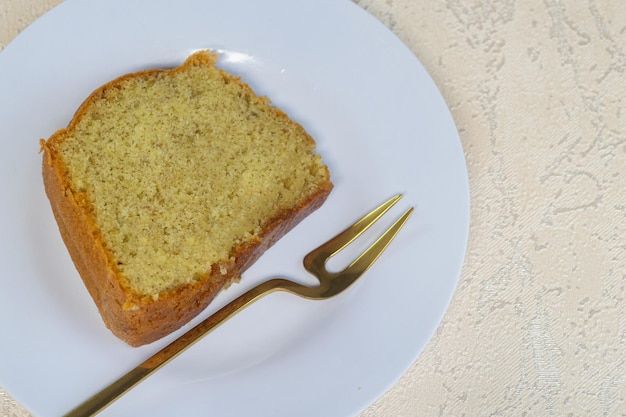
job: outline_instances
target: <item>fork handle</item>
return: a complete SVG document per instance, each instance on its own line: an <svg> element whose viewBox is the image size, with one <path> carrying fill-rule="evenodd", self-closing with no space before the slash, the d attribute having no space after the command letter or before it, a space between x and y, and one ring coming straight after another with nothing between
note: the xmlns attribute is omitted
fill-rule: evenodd
<svg viewBox="0 0 626 417"><path fill-rule="evenodd" d="M75 417L92 416L100 412L146 378L176 357L219 325L256 300L269 293L277 290L286 289L283 284L291 282L283 279L273 279L260 284L241 295L201 322L139 365L94 395L65 415L65 417Z"/></svg>

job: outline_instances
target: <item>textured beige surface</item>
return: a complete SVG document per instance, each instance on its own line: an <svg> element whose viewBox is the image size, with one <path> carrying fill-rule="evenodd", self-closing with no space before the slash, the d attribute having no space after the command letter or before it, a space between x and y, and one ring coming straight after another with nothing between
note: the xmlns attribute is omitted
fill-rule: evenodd
<svg viewBox="0 0 626 417"><path fill-rule="evenodd" d="M459 416L626 416L626 171L626 11L622 0L492 0L359 0L360 4L397 34L418 57L439 86L458 127L468 163L472 201L472 223L466 262L455 297L436 335L412 367L388 393L362 413L360 417ZM52 0L0 0L0 47L5 45L22 29L57 2ZM0 389L0 416L28 416Z"/></svg>

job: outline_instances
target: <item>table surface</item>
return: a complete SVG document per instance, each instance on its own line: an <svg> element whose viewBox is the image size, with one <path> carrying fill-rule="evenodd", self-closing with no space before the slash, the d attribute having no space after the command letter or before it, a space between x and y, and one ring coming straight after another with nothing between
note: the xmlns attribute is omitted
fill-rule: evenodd
<svg viewBox="0 0 626 417"><path fill-rule="evenodd" d="M406 416L497 416L510 415L555 416L626 416L626 170L626 11L621 0L526 0L461 1L447 0L357 0L360 5L391 29L413 52L429 72L445 98L460 134L468 166L472 204L470 237L465 263L455 296L440 327L420 357L390 391L364 411L359 417ZM61 0L0 0L0 50L21 31ZM22 417L30 415L0 387L0 415Z"/></svg>

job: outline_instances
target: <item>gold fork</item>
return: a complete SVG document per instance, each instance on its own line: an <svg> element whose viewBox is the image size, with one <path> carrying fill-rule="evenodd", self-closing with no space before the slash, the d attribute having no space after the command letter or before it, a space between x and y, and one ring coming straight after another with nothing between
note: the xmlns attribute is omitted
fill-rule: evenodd
<svg viewBox="0 0 626 417"><path fill-rule="evenodd" d="M353 283L374 263L400 230L413 211L412 206L370 246L341 272L329 272L326 268L327 261L355 240L389 210L403 195L398 194L379 206L342 232L305 256L303 262L306 269L319 279L319 285L311 287L281 278L272 279L262 283L243 294L194 327L141 364L65 415L66 417L93 416L101 411L161 367L169 362L226 320L259 298L274 291L286 291L310 299L320 300L339 294Z"/></svg>

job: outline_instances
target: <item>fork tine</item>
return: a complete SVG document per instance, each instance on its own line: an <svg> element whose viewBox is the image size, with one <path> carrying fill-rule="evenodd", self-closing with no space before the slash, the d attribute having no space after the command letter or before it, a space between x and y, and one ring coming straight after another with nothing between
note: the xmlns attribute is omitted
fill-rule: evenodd
<svg viewBox="0 0 626 417"><path fill-rule="evenodd" d="M370 246L342 272L353 274L358 276L365 272L378 258L392 241L411 215L414 209L411 207Z"/></svg>
<svg viewBox="0 0 626 417"><path fill-rule="evenodd" d="M381 217L395 204L403 197L402 194L397 194L367 214L345 230L318 248L316 252L319 250L318 255L322 254L328 257L330 257L336 254L347 246L366 231L370 227Z"/></svg>
<svg viewBox="0 0 626 417"><path fill-rule="evenodd" d="M361 235L376 222L395 204L404 196L401 194L397 194L364 216L351 226L314 250L305 256L303 263L306 269L315 275L316 271L326 270L325 265L327 260L339 252ZM387 242L382 249L384 249L389 242ZM398 232L396 231L391 238ZM375 260L380 253L373 259Z"/></svg>

